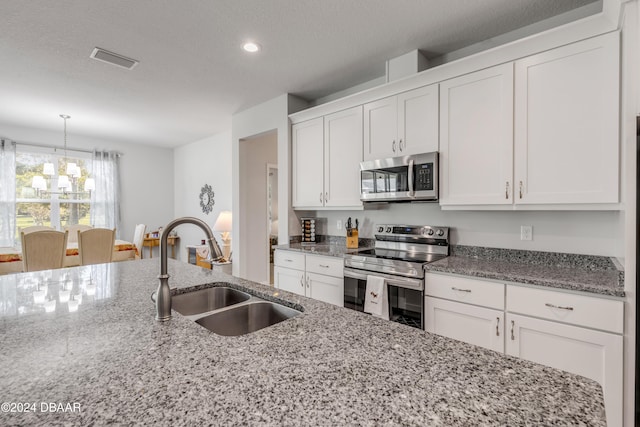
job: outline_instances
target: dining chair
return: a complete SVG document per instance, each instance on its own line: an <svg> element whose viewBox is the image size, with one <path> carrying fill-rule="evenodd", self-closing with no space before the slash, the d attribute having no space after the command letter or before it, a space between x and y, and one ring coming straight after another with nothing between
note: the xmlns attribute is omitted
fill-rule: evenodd
<svg viewBox="0 0 640 427"><path fill-rule="evenodd" d="M51 227L47 226L28 226L30 227L20 228L19 230L19 234L25 233L26 234L37 231L41 231L50 230L54 231L55 229Z"/></svg>
<svg viewBox="0 0 640 427"><path fill-rule="evenodd" d="M88 265L104 263L108 263L112 261L115 239L115 229L97 228L92 228L84 231L77 231L77 235L79 254L79 259L80 265Z"/></svg>
<svg viewBox="0 0 640 427"><path fill-rule="evenodd" d="M137 258L142 258L143 241L146 228L146 224L137 224L135 228L133 240L132 242L135 246L137 250Z"/></svg>
<svg viewBox="0 0 640 427"><path fill-rule="evenodd" d="M68 225L64 227L64 230L66 230L69 232L68 243L77 243L78 241L78 231L84 231L92 228L94 228L89 225L79 224L76 224L72 225Z"/></svg>
<svg viewBox="0 0 640 427"><path fill-rule="evenodd" d="M21 231L22 255L23 271L27 272L44 270L62 268L66 251L68 232L61 232L53 230L41 230L29 232Z"/></svg>

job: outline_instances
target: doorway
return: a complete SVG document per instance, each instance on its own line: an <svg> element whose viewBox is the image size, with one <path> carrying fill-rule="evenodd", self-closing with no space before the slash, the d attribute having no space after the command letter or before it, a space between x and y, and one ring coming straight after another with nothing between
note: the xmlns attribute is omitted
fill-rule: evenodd
<svg viewBox="0 0 640 427"><path fill-rule="evenodd" d="M277 171L277 130L267 132L239 140L239 184L240 208L243 213L239 223L240 233L248 244L244 246L242 261L246 268L244 278L264 284L271 284L270 269L270 245L271 223L269 215L278 215L276 210L272 214L269 205L269 177L268 173L271 165ZM275 190L277 193L277 173L273 175L275 180ZM274 203L277 210L277 197Z"/></svg>
<svg viewBox="0 0 640 427"><path fill-rule="evenodd" d="M269 245L269 254L268 267L269 284L274 285L274 278L273 274L274 266L274 254L275 246L278 245L278 168L276 164L268 163L266 170L267 194L267 230Z"/></svg>

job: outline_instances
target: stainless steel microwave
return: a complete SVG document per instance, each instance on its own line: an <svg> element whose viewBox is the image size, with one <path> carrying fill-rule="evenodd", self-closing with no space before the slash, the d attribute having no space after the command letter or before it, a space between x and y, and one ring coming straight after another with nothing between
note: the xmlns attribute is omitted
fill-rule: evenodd
<svg viewBox="0 0 640 427"><path fill-rule="evenodd" d="M366 202L389 202L398 201L402 202L413 201L438 201L438 152L428 153L390 158L364 162L360 162L361 182L361 201Z"/></svg>

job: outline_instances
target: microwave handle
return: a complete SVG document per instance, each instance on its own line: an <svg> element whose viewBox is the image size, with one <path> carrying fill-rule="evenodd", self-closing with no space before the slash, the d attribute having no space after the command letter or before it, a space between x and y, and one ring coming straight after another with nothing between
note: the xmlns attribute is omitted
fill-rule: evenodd
<svg viewBox="0 0 640 427"><path fill-rule="evenodd" d="M412 197L414 196L414 160L410 158L409 162L408 171L408 178L409 196Z"/></svg>

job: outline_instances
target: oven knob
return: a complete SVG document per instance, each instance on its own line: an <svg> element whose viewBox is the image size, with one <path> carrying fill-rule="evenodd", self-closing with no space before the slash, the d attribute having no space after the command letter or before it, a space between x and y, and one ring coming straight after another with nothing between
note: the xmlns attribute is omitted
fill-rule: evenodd
<svg viewBox="0 0 640 427"><path fill-rule="evenodd" d="M391 227L387 227L386 231L387 233L391 233L392 230Z"/></svg>
<svg viewBox="0 0 640 427"><path fill-rule="evenodd" d="M383 232L384 231L384 227L378 227L378 232Z"/></svg>
<svg viewBox="0 0 640 427"><path fill-rule="evenodd" d="M444 231L441 229L439 229L436 234L438 235L436 236L442 236L444 235Z"/></svg>
<svg viewBox="0 0 640 427"><path fill-rule="evenodd" d="M433 229L429 229L427 232L428 235L430 236L434 234L434 233Z"/></svg>

